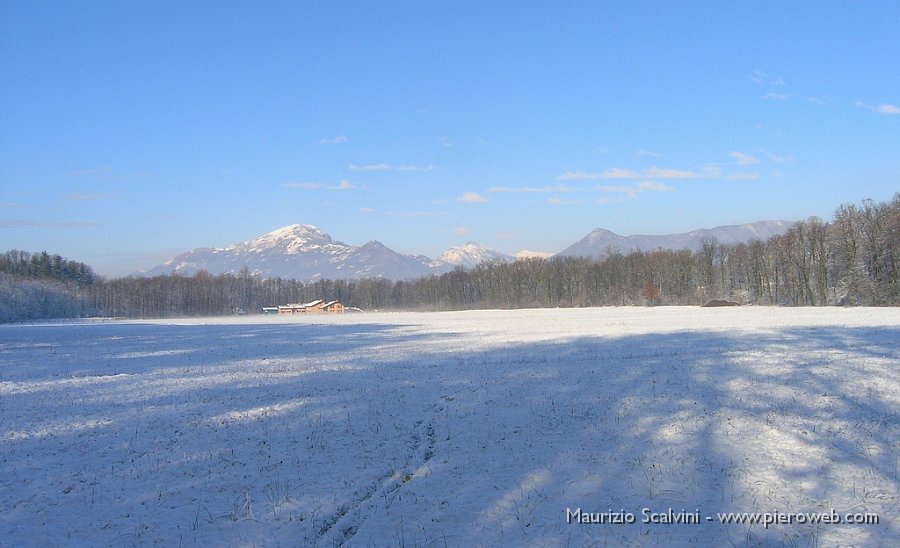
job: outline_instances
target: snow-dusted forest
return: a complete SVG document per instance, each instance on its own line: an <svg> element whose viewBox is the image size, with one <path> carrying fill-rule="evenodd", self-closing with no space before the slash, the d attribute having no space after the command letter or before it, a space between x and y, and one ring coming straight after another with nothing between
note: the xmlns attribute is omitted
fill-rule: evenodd
<svg viewBox="0 0 900 548"><path fill-rule="evenodd" d="M410 280L366 279L292 280L254 276L249 266L236 274L215 275L201 271L191 276L171 275L106 279L94 276L87 265L79 265L86 273L41 264L46 254L35 254L24 264L38 263L32 270L12 269L11 252L0 258L0 321L97 315L131 318L232 315L237 312L258 313L263 307L318 299L339 300L347 306L368 310L448 310L490 308L575 307L642 304L701 304L711 299L726 299L742 304L781 305L900 305L900 194L890 202L840 206L829 223L815 217L794 224L784 235L732 245L708 239L698 250L614 251L599 259L563 256L480 263L476 266Z"/></svg>
<svg viewBox="0 0 900 548"><path fill-rule="evenodd" d="M587 309L405 313L130 322L86 321L56 325L0 325L0 539L11 546L107 545L410 546L537 545L543 546L646 545L897 545L900 541L900 398L900 312L895 308L788 308L610 307Z"/></svg>

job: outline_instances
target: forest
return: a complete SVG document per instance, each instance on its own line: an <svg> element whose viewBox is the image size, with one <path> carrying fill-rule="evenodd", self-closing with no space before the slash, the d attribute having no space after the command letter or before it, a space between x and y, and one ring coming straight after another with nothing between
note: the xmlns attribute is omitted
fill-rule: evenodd
<svg viewBox="0 0 900 548"><path fill-rule="evenodd" d="M698 251L668 250L622 252L612 249L601 259L562 257L520 259L514 262L483 263L469 269L459 268L446 274L401 281L381 279L303 281L253 276L247 268L236 274L215 275L202 271L192 276L173 276L104 278L95 274L90 267L52 254L11 251L0 257L0 321L96 316L142 318L225 315L261 312L262 307L321 299L339 299L345 306L368 310L451 310L485 308L572 307L623 305L700 305L711 299L723 299L742 304L804 306L844 305L889 306L900 305L900 192L887 202L865 201L839 206L830 222L814 217L796 223L783 235L731 246L707 239Z"/></svg>

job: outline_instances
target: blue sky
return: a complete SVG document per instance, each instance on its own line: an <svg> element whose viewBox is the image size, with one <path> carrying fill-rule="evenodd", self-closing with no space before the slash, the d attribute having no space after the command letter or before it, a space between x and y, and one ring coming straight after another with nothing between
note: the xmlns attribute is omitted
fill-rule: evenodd
<svg viewBox="0 0 900 548"><path fill-rule="evenodd" d="M841 203L888 199L900 189L900 2L111 2L4 2L0 6L0 249L46 250L89 263L100 273L119 276L150 267L188 249L242 242L290 223L314 223L340 241L360 245L374 238L401 252L435 256L470 239L511 254L524 249L556 253L599 226L622 234L675 232L768 219L796 220L815 215L828 219Z"/></svg>

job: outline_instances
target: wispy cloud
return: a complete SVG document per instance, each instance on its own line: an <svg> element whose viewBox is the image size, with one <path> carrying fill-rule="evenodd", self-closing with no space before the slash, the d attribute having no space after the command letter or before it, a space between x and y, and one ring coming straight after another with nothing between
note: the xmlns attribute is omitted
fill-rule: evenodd
<svg viewBox="0 0 900 548"><path fill-rule="evenodd" d="M672 192L676 190L675 188L663 183L651 182L650 180L645 182L641 182L636 185L639 192L649 191L652 192Z"/></svg>
<svg viewBox="0 0 900 548"><path fill-rule="evenodd" d="M65 198L67 201L80 202L105 201L115 200L120 198L120 195L112 193L81 192L80 192L66 194Z"/></svg>
<svg viewBox="0 0 900 548"><path fill-rule="evenodd" d="M388 171L392 169L391 164L381 163L375 164L367 164L363 165L351 164L349 166L349 170L357 172L384 171Z"/></svg>
<svg viewBox="0 0 900 548"><path fill-rule="evenodd" d="M560 180L591 180L595 179L614 180L659 179L681 179L704 178L716 176L715 168L708 168L702 172L664 168L652 167L640 171L618 168L613 168L600 172L567 172L557 177Z"/></svg>
<svg viewBox="0 0 900 548"><path fill-rule="evenodd" d="M399 218L416 219L440 217L448 215L448 212L438 211L395 211L391 212L385 212L384 215L386 216Z"/></svg>
<svg viewBox="0 0 900 548"><path fill-rule="evenodd" d="M601 185L596 188L597 191L606 194L620 194L625 195L631 198L637 198L639 194L647 192L673 192L677 189L666 184L650 181L645 181L632 184L610 185Z"/></svg>
<svg viewBox="0 0 900 548"><path fill-rule="evenodd" d="M472 231L465 227L460 226L453 229L454 234L458 235L459 236L468 236L472 235Z"/></svg>
<svg viewBox="0 0 900 548"><path fill-rule="evenodd" d="M856 105L857 107L862 108L886 115L895 115L900 114L900 107L892 104L880 104L877 106L869 105L861 102L857 102Z"/></svg>
<svg viewBox="0 0 900 548"><path fill-rule="evenodd" d="M474 192L466 192L458 198L458 201L466 203L484 203L488 201L486 198Z"/></svg>
<svg viewBox="0 0 900 548"><path fill-rule="evenodd" d="M443 136L439 139L439 141L440 145L446 148L449 148L453 146L453 142L449 137Z"/></svg>
<svg viewBox="0 0 900 548"><path fill-rule="evenodd" d="M435 166L431 164L427 165L413 165L411 164L395 166L387 163L374 163L361 165L355 164L350 164L348 167L351 171L358 172L392 171L407 172L425 172L435 170Z"/></svg>
<svg viewBox="0 0 900 548"><path fill-rule="evenodd" d="M567 200L557 197L552 197L547 199L547 203L551 205L580 205L585 202L582 200Z"/></svg>
<svg viewBox="0 0 900 548"><path fill-rule="evenodd" d="M794 161L794 158L791 156L777 154L767 151L763 151L768 158L774 163L779 164L789 163Z"/></svg>
<svg viewBox="0 0 900 548"><path fill-rule="evenodd" d="M630 169L613 168L598 172L575 172L569 171L564 173L557 177L558 180L585 180L608 179L635 179L648 178L639 172ZM655 170L658 168L651 168Z"/></svg>
<svg viewBox="0 0 900 548"><path fill-rule="evenodd" d="M779 77L774 77L760 70L756 70L750 77L750 80L761 86L767 86L778 87L785 86L785 82L783 78Z"/></svg>
<svg viewBox="0 0 900 548"><path fill-rule="evenodd" d="M337 144L344 144L350 141L346 135L341 134L334 137L324 137L319 140L320 144L328 144L332 145Z"/></svg>
<svg viewBox="0 0 900 548"><path fill-rule="evenodd" d="M644 177L652 179L691 179L713 177L718 175L717 168L707 167L701 172L672 169L650 168L644 171Z"/></svg>
<svg viewBox="0 0 900 548"><path fill-rule="evenodd" d="M562 184L558 184L556 185L548 185L541 187L511 187L501 186L489 188L487 192L498 193L540 193L563 192L572 192L576 189Z"/></svg>
<svg viewBox="0 0 900 548"><path fill-rule="evenodd" d="M568 171L556 177L559 180L589 180L598 179L602 178L603 173L591 172L578 172Z"/></svg>
<svg viewBox="0 0 900 548"><path fill-rule="evenodd" d="M406 172L420 172L435 171L435 166L430 164L426 166L408 165L401 165L396 168L397 171Z"/></svg>
<svg viewBox="0 0 900 548"><path fill-rule="evenodd" d="M762 98L766 100L771 100L786 101L790 99L790 95L783 93L772 92L765 94Z"/></svg>
<svg viewBox="0 0 900 548"><path fill-rule="evenodd" d="M569 171L557 176L558 180L669 180L710 179L728 179L729 175L723 174L722 169L715 165L709 165L700 170L688 170L654 167L638 170L618 168L612 168L599 172L577 172ZM756 158L739 152L734 152L730 154L741 165L751 165L759 162Z"/></svg>
<svg viewBox="0 0 900 548"><path fill-rule="evenodd" d="M739 165L750 165L759 164L759 160L754 157L738 151L733 151L729 153L729 156L736 160Z"/></svg>
<svg viewBox="0 0 900 548"><path fill-rule="evenodd" d="M749 173L736 173L730 174L725 176L724 179L733 181L746 180L754 180L759 178L759 176L755 174Z"/></svg>
<svg viewBox="0 0 900 548"><path fill-rule="evenodd" d="M635 158L641 158L652 157L656 158L661 157L661 154L656 152L642 149L643 150L638 150L635 154Z"/></svg>
<svg viewBox="0 0 900 548"><path fill-rule="evenodd" d="M77 177L96 177L106 175L112 172L112 168L108 164L103 166L84 168L73 170L67 173L68 176Z"/></svg>
<svg viewBox="0 0 900 548"><path fill-rule="evenodd" d="M30 206L24 203L20 202L0 202L0 209L31 209L35 206Z"/></svg>
<svg viewBox="0 0 900 548"><path fill-rule="evenodd" d="M12 220L0 220L0 228L42 228L65 229L79 229L96 227L102 224L98 222L80 221L45 221L29 219L16 219Z"/></svg>
<svg viewBox="0 0 900 548"><path fill-rule="evenodd" d="M338 184L334 185L319 183L283 183L285 188L304 190L325 190L332 191L355 190L361 189L361 188L346 180L342 180Z"/></svg>

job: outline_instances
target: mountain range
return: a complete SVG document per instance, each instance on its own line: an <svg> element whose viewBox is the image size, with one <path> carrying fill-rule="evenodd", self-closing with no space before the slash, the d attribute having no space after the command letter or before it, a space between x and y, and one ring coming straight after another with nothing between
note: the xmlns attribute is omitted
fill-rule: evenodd
<svg viewBox="0 0 900 548"><path fill-rule="evenodd" d="M748 224L723 226L707 229L700 229L685 233L662 235L640 235L622 236L608 230L597 228L580 240L557 254L561 256L579 256L599 258L607 254L610 247L623 252L638 250L643 251L651 251L662 248L675 250L684 249L695 251L700 249L704 240L713 239L722 244L736 244L757 239L765 241L774 236L785 233L793 224L793 222L781 221L760 221Z"/></svg>
<svg viewBox="0 0 900 548"><path fill-rule="evenodd" d="M361 246L354 246L335 240L319 228L311 225L296 224L286 226L254 239L221 248L199 248L179 255L140 275L149 276L173 273L190 275L202 269L214 274L237 273L246 268L254 275L308 280L325 279L355 279L380 277L399 280L416 278L430 274L447 272L459 266L470 267L485 261L515 259L473 242L448 250L436 261L424 256L397 253L378 241L371 241Z"/></svg>
<svg viewBox="0 0 900 548"><path fill-rule="evenodd" d="M203 269L213 274L231 273L235 274L245 269L263 278L276 277L305 280L330 279L354 279L379 277L400 280L447 272L458 267L469 268L486 261L514 261L513 257L473 242L449 249L434 261L426 256L397 253L378 241L371 241L359 247L337 241L319 228L311 225L292 224L251 240L220 248L198 248L179 255L139 275L151 276L175 273L189 276ZM754 223L696 230L684 234L623 236L598 228L556 255L601 258L612 248L622 251L666 249L699 249L704 239L713 238L722 243L730 244L768 238L785 232L793 223L784 221L763 221Z"/></svg>

